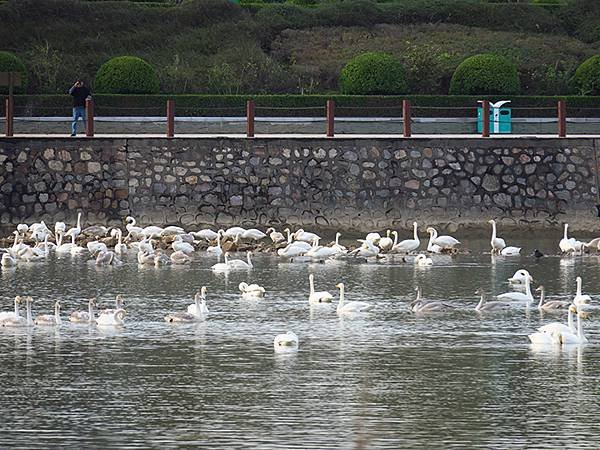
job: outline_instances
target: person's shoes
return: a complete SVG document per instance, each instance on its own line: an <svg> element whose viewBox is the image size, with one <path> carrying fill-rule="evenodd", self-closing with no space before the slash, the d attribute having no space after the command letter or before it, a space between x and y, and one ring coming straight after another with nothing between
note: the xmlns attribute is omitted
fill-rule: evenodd
<svg viewBox="0 0 600 450"><path fill-rule="evenodd" d="M73 133L69 136L73 137L76 136L76 135L77 134Z"/></svg>

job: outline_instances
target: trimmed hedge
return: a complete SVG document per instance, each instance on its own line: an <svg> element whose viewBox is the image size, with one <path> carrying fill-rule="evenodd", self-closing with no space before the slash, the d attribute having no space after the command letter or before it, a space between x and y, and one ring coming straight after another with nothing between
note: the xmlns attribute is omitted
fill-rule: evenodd
<svg viewBox="0 0 600 450"><path fill-rule="evenodd" d="M131 56L114 57L101 66L97 73L94 84L94 91L100 93L127 94L154 94L158 93L160 89L159 78L154 68L141 58Z"/></svg>
<svg viewBox="0 0 600 450"><path fill-rule="evenodd" d="M452 95L475 95L479 94L496 95L517 95L520 91L520 83L518 75L517 67L505 58L498 55L490 54L478 54L470 57L464 60L456 69L451 79L449 93Z"/></svg>
<svg viewBox="0 0 600 450"><path fill-rule="evenodd" d="M251 99L255 101L257 117L264 116L292 117L296 116L311 117L324 117L326 100L335 100L337 117L401 117L402 99L411 100L414 117L474 117L478 100L486 99L496 101L506 98L495 96L358 96L334 95L222 95L110 95L98 94L93 96L95 101L95 112L97 116L166 116L166 99L173 99L175 103L175 115L180 116L232 116L243 117L246 113L246 101ZM600 117L600 97L568 96L553 97L511 96L514 117L555 117L557 100L566 100L569 117ZM16 116L64 116L70 114L72 98L67 95L19 95L15 97ZM519 108L540 108L534 109L519 110ZM3 115L3 103L0 110Z"/></svg>
<svg viewBox="0 0 600 450"><path fill-rule="evenodd" d="M407 91L407 84L405 70L399 60L389 54L376 52L367 52L357 56L348 63L342 70L340 74L339 81L340 89L343 94L359 95L390 94L401 94Z"/></svg>
<svg viewBox="0 0 600 450"><path fill-rule="evenodd" d="M576 87L580 94L585 95L600 95L600 55L596 55L583 62L578 68L575 73L574 80L573 80Z"/></svg>
<svg viewBox="0 0 600 450"><path fill-rule="evenodd" d="M14 88L14 93L25 93L28 83L28 77L27 70L24 64L17 56L12 53L4 51L0 51L0 72L21 72L21 87ZM8 87L0 87L0 93L4 94L8 94Z"/></svg>

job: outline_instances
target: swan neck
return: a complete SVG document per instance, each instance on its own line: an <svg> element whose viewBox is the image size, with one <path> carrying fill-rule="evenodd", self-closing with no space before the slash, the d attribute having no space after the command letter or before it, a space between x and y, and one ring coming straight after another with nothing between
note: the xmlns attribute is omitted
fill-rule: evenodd
<svg viewBox="0 0 600 450"><path fill-rule="evenodd" d="M414 240L417 240L418 242L417 226L416 222L413 227L414 227Z"/></svg>
<svg viewBox="0 0 600 450"><path fill-rule="evenodd" d="M582 282L581 278L577 278L577 289L576 296L581 296L582 294Z"/></svg>
<svg viewBox="0 0 600 450"><path fill-rule="evenodd" d="M478 311L482 308L484 301L484 295L482 292L479 302L476 307L475 310Z"/></svg>
<svg viewBox="0 0 600 450"><path fill-rule="evenodd" d="M345 288L343 287L344 286L340 287L339 301L338 305L338 309L341 308L344 303L345 297L345 292L344 294Z"/></svg>
<svg viewBox="0 0 600 450"><path fill-rule="evenodd" d="M312 277L309 277L310 293L311 295L314 294L315 290L314 289L314 281Z"/></svg>
<svg viewBox="0 0 600 450"><path fill-rule="evenodd" d="M496 238L496 225L495 221L492 221L492 240L495 240Z"/></svg>
<svg viewBox="0 0 600 450"><path fill-rule="evenodd" d="M569 307L568 314L568 326L570 330L573 330L574 327L573 322L573 318L571 309Z"/></svg>
<svg viewBox="0 0 600 450"><path fill-rule="evenodd" d="M564 238L565 240L568 239L568 224L565 224L564 231Z"/></svg>
<svg viewBox="0 0 600 450"><path fill-rule="evenodd" d="M545 299L545 291L542 289L540 294L540 298L538 306L539 309L541 309L544 303Z"/></svg>
<svg viewBox="0 0 600 450"><path fill-rule="evenodd" d="M526 281L526 294L531 301L533 298L533 294L532 296L530 282L529 278L526 278L525 283Z"/></svg>
<svg viewBox="0 0 600 450"><path fill-rule="evenodd" d="M19 318L18 317L20 316L19 311L19 303L17 299L15 299L14 304L14 309L15 317Z"/></svg>

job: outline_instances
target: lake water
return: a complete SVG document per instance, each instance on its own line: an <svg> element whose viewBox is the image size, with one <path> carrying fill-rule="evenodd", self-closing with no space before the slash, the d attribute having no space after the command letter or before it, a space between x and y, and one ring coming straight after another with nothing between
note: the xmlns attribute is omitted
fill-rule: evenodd
<svg viewBox="0 0 600 450"><path fill-rule="evenodd" d="M418 268L400 259L378 263L291 264L271 255L256 256L254 269L222 275L209 270L216 259L197 252L192 267L140 268L132 254L121 268L98 268L84 257L51 257L47 263L27 264L0 272L0 306L10 311L15 294L34 296L34 314L51 312L55 299L62 299L64 319L73 309L86 309L88 297L97 296L102 307L112 306L116 293L125 296L128 314L124 328L103 329L65 323L58 329L0 329L0 447L126 447L281 448L347 449L446 448L600 448L597 375L600 371L599 328L594 314L584 325L590 343L583 347L538 349L530 346L527 335L544 323L565 318L540 315L537 309L516 308L509 313L481 315L474 312L477 287L495 294L508 291L507 278L520 268L527 268L552 298L570 299L575 291L575 276L583 276L584 291L599 300L598 256L493 258L487 253L488 240L470 242L472 253L455 257L434 256L434 267ZM360 317L339 319L334 304L310 309L307 299L309 273L315 273L317 290L328 290L337 296L336 282L345 282L347 299L373 302L373 311ZM202 284L208 287L209 318L195 325L174 325L163 322L164 313L184 310ZM408 309L418 284L427 298L444 299L462 307L456 312L417 316ZM291 329L300 337L299 352L284 355L273 353L273 336ZM242 300L237 287L241 281L258 283L266 288L268 297L259 301ZM528 241L526 255L535 247L555 253L558 240Z"/></svg>

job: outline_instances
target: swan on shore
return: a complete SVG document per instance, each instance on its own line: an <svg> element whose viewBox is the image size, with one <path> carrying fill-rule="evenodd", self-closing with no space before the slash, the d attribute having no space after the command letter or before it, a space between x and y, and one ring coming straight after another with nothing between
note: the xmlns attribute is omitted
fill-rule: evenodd
<svg viewBox="0 0 600 450"><path fill-rule="evenodd" d="M417 232L418 225L416 221L413 224L413 239L408 239L404 240L393 246L390 252L393 253L404 253L406 254L417 250L420 245L420 241L418 235L418 230Z"/></svg>
<svg viewBox="0 0 600 450"><path fill-rule="evenodd" d="M492 236L490 241L492 249L491 253L494 254L506 256L515 256L520 254L521 247L515 247L511 246L507 247L505 240L497 236L496 221L492 219L488 221L492 226Z"/></svg>
<svg viewBox="0 0 600 450"><path fill-rule="evenodd" d="M207 241L208 242L214 241L218 237L218 233L210 229L203 229L198 231L189 233L191 234L197 239L203 239Z"/></svg>
<svg viewBox="0 0 600 450"><path fill-rule="evenodd" d="M296 231L293 235L294 239L297 241L301 241L306 242L310 244L311 243L316 239L321 240L321 237L314 233L304 231L302 228Z"/></svg>
<svg viewBox="0 0 600 450"><path fill-rule="evenodd" d="M115 253L120 254L127 252L128 248L126 244L123 244L122 239L122 233L121 229L117 228L111 230L111 235L114 239L115 236L119 242L116 244L114 249Z"/></svg>
<svg viewBox="0 0 600 450"><path fill-rule="evenodd" d="M81 234L81 218L82 214L78 213L77 221L77 225L76 226L71 228L67 231L66 230L65 236L70 236L73 238L73 242L74 244L76 238Z"/></svg>
<svg viewBox="0 0 600 450"><path fill-rule="evenodd" d="M333 298L332 294L326 291L315 291L314 284L314 275L310 273L309 278L309 303L313 304L324 303L328 303L332 302Z"/></svg>
<svg viewBox="0 0 600 450"><path fill-rule="evenodd" d="M559 243L559 247L562 253L571 254L578 252L582 252L584 248L584 243L574 238L568 238L568 227L569 227L568 223L564 223L564 233L563 237Z"/></svg>
<svg viewBox="0 0 600 450"><path fill-rule="evenodd" d="M290 331L289 331L284 334L280 334L275 337L273 343L275 352L280 352L284 353L293 351L297 350L299 345L298 338L296 334Z"/></svg>
<svg viewBox="0 0 600 450"><path fill-rule="evenodd" d="M452 236L446 235L438 236L437 230L433 227L427 227L426 232L430 234L429 242L426 250L435 253L439 253L444 250L450 250L462 243Z"/></svg>
<svg viewBox="0 0 600 450"><path fill-rule="evenodd" d="M390 237L391 230L387 230L386 235L386 237L384 237L380 238L378 243L376 244L382 251L387 252L392 249L393 245L394 247L394 242Z"/></svg>
<svg viewBox="0 0 600 450"><path fill-rule="evenodd" d="M273 227L267 229L266 233L274 244L277 244L286 240L285 236L281 233L276 231Z"/></svg>

